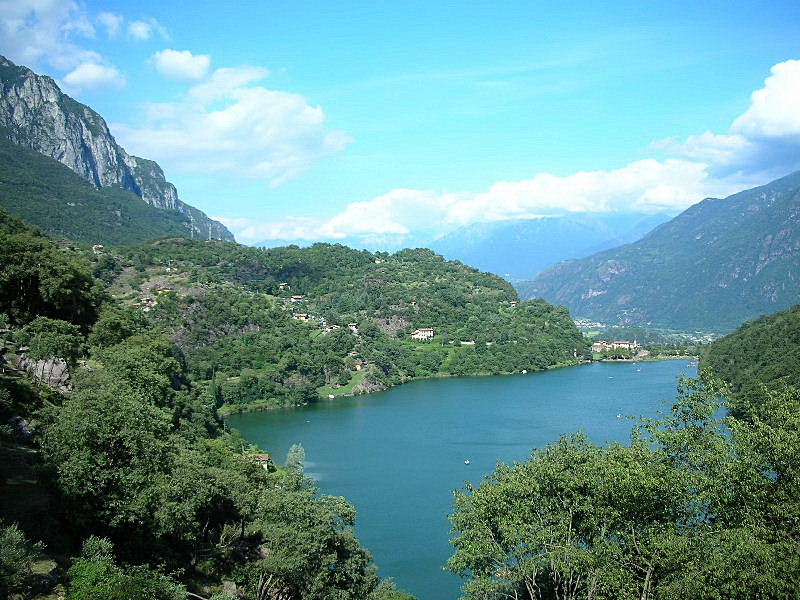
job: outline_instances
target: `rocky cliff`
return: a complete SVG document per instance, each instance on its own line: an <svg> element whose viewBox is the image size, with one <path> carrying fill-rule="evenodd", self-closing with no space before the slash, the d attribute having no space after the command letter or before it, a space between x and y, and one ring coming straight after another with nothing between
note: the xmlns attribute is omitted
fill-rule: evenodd
<svg viewBox="0 0 800 600"><path fill-rule="evenodd" d="M0 56L0 124L11 141L57 160L99 189L114 186L131 191L152 206L160 209L177 211L187 216L187 234L203 238L213 238L233 241L233 235L220 223L209 218L201 211L181 201L175 187L165 179L163 171L157 163L128 154L115 140L103 118L94 110L63 93L51 78L39 75Z"/></svg>

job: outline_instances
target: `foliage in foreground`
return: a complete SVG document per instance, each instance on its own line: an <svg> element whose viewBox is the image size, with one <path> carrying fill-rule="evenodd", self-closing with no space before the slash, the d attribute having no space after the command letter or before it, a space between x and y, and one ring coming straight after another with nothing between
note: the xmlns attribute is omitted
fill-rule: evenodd
<svg viewBox="0 0 800 600"><path fill-rule="evenodd" d="M800 394L796 389L765 395L759 415L750 422L717 418L721 388L708 378L685 382L672 412L662 420L647 422L629 445L595 446L582 435L569 436L533 454L526 462L500 466L480 485L457 492L453 522L455 553L448 568L468 578L463 595L469 600L532 599L693 599L796 598L800 594L798 546L800 535Z"/></svg>

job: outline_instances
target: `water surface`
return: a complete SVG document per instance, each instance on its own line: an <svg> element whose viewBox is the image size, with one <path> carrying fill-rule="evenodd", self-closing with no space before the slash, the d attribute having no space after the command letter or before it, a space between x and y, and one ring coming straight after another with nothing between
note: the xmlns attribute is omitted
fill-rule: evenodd
<svg viewBox="0 0 800 600"><path fill-rule="evenodd" d="M399 586L424 600L453 600L459 597L460 578L441 569L451 554L448 514L452 509L453 491L468 481L477 482L500 461L509 462L527 459L533 447L541 447L568 433L583 430L593 442L628 441L633 423L627 415L654 416L674 399L678 374L696 375L696 369L683 360L645 363L597 363L559 370L515 376L458 378L418 381L373 395L319 402L302 408L230 416L229 424L282 462L291 444L301 443L306 451L306 473L317 480L324 493L345 496L358 509L357 534L363 545L371 550L383 576L393 576Z"/></svg>

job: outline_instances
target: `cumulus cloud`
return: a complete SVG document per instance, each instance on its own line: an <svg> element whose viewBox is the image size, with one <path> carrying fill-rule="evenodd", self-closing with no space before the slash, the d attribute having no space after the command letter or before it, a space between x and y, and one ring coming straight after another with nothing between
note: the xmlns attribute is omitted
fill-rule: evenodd
<svg viewBox="0 0 800 600"><path fill-rule="evenodd" d="M352 140L343 132L327 129L323 109L311 105L299 94L272 90L256 84L267 75L266 70L254 67L217 69L208 79L192 87L181 102L150 105L142 123L136 126L115 125L115 134L127 148L135 153L156 158L171 171L232 173L263 179L273 186L278 185L307 168L317 158L342 150Z"/></svg>
<svg viewBox="0 0 800 600"><path fill-rule="evenodd" d="M84 62L102 60L98 53L83 48L78 42L81 38L92 37L95 32L87 15L76 2L69 0L0 0L0 37L3 53L14 62L30 66L38 66L44 61L58 69L65 70L71 69Z"/></svg>
<svg viewBox="0 0 800 600"><path fill-rule="evenodd" d="M655 142L653 148L672 154L709 163L712 175L719 177L727 177L737 174L741 177L757 180L767 180L800 168L800 60L787 60L773 66L763 86L751 94L749 107L742 115L735 119L726 133L718 134L707 131L701 134L692 135L683 140L672 138Z"/></svg>
<svg viewBox="0 0 800 600"><path fill-rule="evenodd" d="M69 91L94 90L108 88L118 88L125 85L125 79L116 68L99 64L92 62L88 62L80 65L63 77L63 81Z"/></svg>
<svg viewBox="0 0 800 600"><path fill-rule="evenodd" d="M772 67L771 74L765 81L764 87L752 93L750 106L746 112L734 121L732 130L750 138L768 138L792 136L800 136L800 60L787 60Z"/></svg>
<svg viewBox="0 0 800 600"><path fill-rule="evenodd" d="M75 93L86 90L113 89L123 86L126 81L120 71L99 53L87 47L96 37L95 23L112 38L118 35L124 23L124 16L103 10L95 15L89 13L82 4L73 0L0 0L0 52L16 63L38 70L49 67L63 74L61 82L68 92ZM155 32L163 37L167 35L166 30L154 19L139 21L148 27L148 36Z"/></svg>
<svg viewBox="0 0 800 600"><path fill-rule="evenodd" d="M657 160L647 159L630 163L618 170L581 172L562 177L542 172L527 180L498 182L484 192L437 192L429 190L398 189L367 201L349 203L342 212L325 221L288 219L282 222L257 223L251 220L231 220L224 222L241 240L252 243L264 239L295 241L300 240L358 240L367 245L392 237L399 241L422 234L430 237L456 227L480 222L564 215L571 213L626 211L657 212L678 212L708 196L727 195L741 189L738 182L717 180L710 177L706 164L678 159Z"/></svg>
<svg viewBox="0 0 800 600"><path fill-rule="evenodd" d="M105 28L108 37L115 38L119 32L124 21L124 17L115 13L105 12L100 12L97 17L98 22Z"/></svg>
<svg viewBox="0 0 800 600"><path fill-rule="evenodd" d="M165 27L159 23L156 19L152 18L147 18L149 19L132 21L128 25L128 34L130 38L141 41L149 39L155 35L159 36L165 40L170 40L169 35Z"/></svg>
<svg viewBox="0 0 800 600"><path fill-rule="evenodd" d="M210 55L194 55L189 50L179 51L170 49L166 49L154 54L151 60L158 71L165 76L173 79L184 80L198 80L204 78L207 74L211 63L211 59Z"/></svg>

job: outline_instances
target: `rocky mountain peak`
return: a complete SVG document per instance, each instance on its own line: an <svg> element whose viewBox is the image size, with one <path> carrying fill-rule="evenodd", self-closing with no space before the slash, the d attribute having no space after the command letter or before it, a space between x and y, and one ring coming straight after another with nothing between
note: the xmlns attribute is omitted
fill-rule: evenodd
<svg viewBox="0 0 800 600"><path fill-rule="evenodd" d="M233 241L233 235L220 223L209 218L201 211L181 201L175 187L167 181L160 166L156 162L129 155L115 140L102 116L89 107L64 94L52 78L36 74L26 67L17 65L0 55L0 125L8 139L59 161L97 188L115 186L131 191L149 204L160 209L177 211L188 216L187 233L193 236Z"/></svg>

